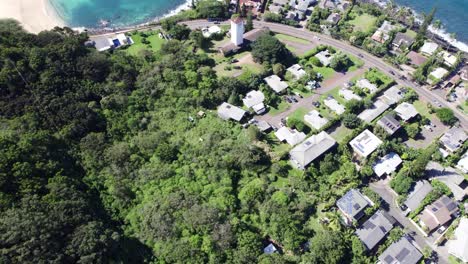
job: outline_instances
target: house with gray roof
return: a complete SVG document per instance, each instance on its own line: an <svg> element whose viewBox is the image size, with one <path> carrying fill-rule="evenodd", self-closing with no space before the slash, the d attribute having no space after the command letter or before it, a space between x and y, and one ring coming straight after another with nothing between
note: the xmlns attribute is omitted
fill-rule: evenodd
<svg viewBox="0 0 468 264"><path fill-rule="evenodd" d="M286 89L288 88L288 84L286 82L282 81L280 77L276 75L272 75L265 78L264 79L265 81L271 89L272 89L277 93L281 93Z"/></svg>
<svg viewBox="0 0 468 264"><path fill-rule="evenodd" d="M252 108L257 114L261 114L265 112L265 106L263 102L265 98L264 94L260 91L252 90L253 91L248 92L244 98L242 99L244 104L247 108Z"/></svg>
<svg viewBox="0 0 468 264"><path fill-rule="evenodd" d="M412 245L410 241L406 237L402 237L400 240L392 244L378 257L379 263L384 264L416 264L420 261L423 256L416 247Z"/></svg>
<svg viewBox="0 0 468 264"><path fill-rule="evenodd" d="M402 87L396 85L386 90L380 98L382 100L389 105L393 105L397 103L403 99L405 95L405 92Z"/></svg>
<svg viewBox="0 0 468 264"><path fill-rule="evenodd" d="M464 199L468 194L468 183L465 179L465 177L459 174L454 168L450 167L445 168L439 163L431 161L426 167L425 175L431 180L438 180L442 182L450 189L454 196L454 200L460 201Z"/></svg>
<svg viewBox="0 0 468 264"><path fill-rule="evenodd" d="M396 222L394 218L384 211L380 210L373 215L360 227L356 230L356 234L368 250L374 249L386 236L394 226L395 222Z"/></svg>
<svg viewBox="0 0 468 264"><path fill-rule="evenodd" d="M322 65L326 67L326 66L330 65L331 61L332 60L334 56L327 50L325 50L320 52L316 54L315 53L315 57L320 61Z"/></svg>
<svg viewBox="0 0 468 264"><path fill-rule="evenodd" d="M382 119L378 120L377 125L378 125L384 129L389 135L392 135L401 128L401 125L399 121L395 119L395 117L391 114L390 113L380 118Z"/></svg>
<svg viewBox="0 0 468 264"><path fill-rule="evenodd" d="M231 119L240 122L246 114L246 111L245 111L240 108L225 102L224 102L217 109L219 117L225 120L227 120Z"/></svg>
<svg viewBox="0 0 468 264"><path fill-rule="evenodd" d="M385 175L389 176L390 175L397 170L400 165L402 164L402 160L399 155L393 152L391 152L379 159L372 165L374 172L378 177L381 177Z"/></svg>
<svg viewBox="0 0 468 264"><path fill-rule="evenodd" d="M395 108L395 111L402 120L407 121L408 121L415 117L419 115L419 113L415 107L411 104L406 102L403 102Z"/></svg>
<svg viewBox="0 0 468 264"><path fill-rule="evenodd" d="M264 249L264 253L267 254L272 254L278 251L276 247L271 243L266 247Z"/></svg>
<svg viewBox="0 0 468 264"><path fill-rule="evenodd" d="M318 130L322 128L324 125L328 123L328 119L321 116L321 114L316 110L311 110L311 111L307 113L304 117L304 122L314 128Z"/></svg>
<svg viewBox="0 0 468 264"><path fill-rule="evenodd" d="M392 45L396 48L401 50L406 49L408 49L414 42L414 38L406 34L399 32L397 32L393 41L392 40Z"/></svg>
<svg viewBox="0 0 468 264"><path fill-rule="evenodd" d="M454 234L453 240L449 240L447 244L449 254L450 254L456 257L465 263L467 263L468 261L468 218L465 217L461 219L459 224L457 228L455 229Z"/></svg>
<svg viewBox="0 0 468 264"><path fill-rule="evenodd" d="M463 144L467 139L468 137L466 133L463 128L457 127L453 127L448 131L440 138L440 142L441 142L444 148L444 149L450 153L452 153L458 150Z"/></svg>
<svg viewBox="0 0 468 264"><path fill-rule="evenodd" d="M427 180L417 181L413 189L404 203L404 204L408 209L409 211L413 211L417 209L420 205L424 199L433 189L431 184L430 184Z"/></svg>
<svg viewBox="0 0 468 264"><path fill-rule="evenodd" d="M316 159L333 148L336 144L336 142L329 134L323 131L318 134L312 136L308 138L303 142L290 151L290 158L291 164L295 167L299 169L303 169Z"/></svg>
<svg viewBox="0 0 468 264"><path fill-rule="evenodd" d="M337 201L337 206L341 213L346 217L349 222L356 221L363 217L365 209L371 205L369 201L356 189L350 189L346 194Z"/></svg>
<svg viewBox="0 0 468 264"><path fill-rule="evenodd" d="M376 100L370 108L366 109L359 114L358 117L359 118L364 121L370 123L379 116L387 110L390 106L381 100Z"/></svg>
<svg viewBox="0 0 468 264"><path fill-rule="evenodd" d="M307 74L305 70L303 69L301 65L297 64L295 64L288 68L287 67L287 71L291 73L296 80L297 80L306 75Z"/></svg>
<svg viewBox="0 0 468 264"><path fill-rule="evenodd" d="M437 200L433 203L425 208L423 212L419 216L419 222L429 233L439 227L444 225L450 221L459 210L457 203L450 198L444 195Z"/></svg>

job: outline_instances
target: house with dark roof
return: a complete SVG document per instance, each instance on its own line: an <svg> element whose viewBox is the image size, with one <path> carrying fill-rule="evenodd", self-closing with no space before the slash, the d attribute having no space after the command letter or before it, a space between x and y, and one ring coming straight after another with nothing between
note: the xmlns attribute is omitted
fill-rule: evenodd
<svg viewBox="0 0 468 264"><path fill-rule="evenodd" d="M398 33L397 32L393 41L392 40L392 44L396 49L403 50L404 50L410 47L414 42L414 38L406 34L399 32Z"/></svg>
<svg viewBox="0 0 468 264"><path fill-rule="evenodd" d="M427 58L424 56L414 51L410 51L407 55L407 57L412 65L419 66L423 64L427 61Z"/></svg>
<svg viewBox="0 0 468 264"><path fill-rule="evenodd" d="M337 206L340 211L346 218L349 223L355 220L357 221L364 216L365 209L371 205L368 199L367 199L356 189L350 189L346 194L337 201Z"/></svg>
<svg viewBox="0 0 468 264"><path fill-rule="evenodd" d="M395 222L396 222L394 218L384 211L380 210L373 215L360 227L356 230L356 234L368 250L373 250L386 236L394 226Z"/></svg>
<svg viewBox="0 0 468 264"><path fill-rule="evenodd" d="M433 189L431 184L426 180L421 180L423 181L419 181L415 184L413 189L404 203L405 207L406 206L408 211L413 211L417 209L420 205L424 199Z"/></svg>
<svg viewBox="0 0 468 264"><path fill-rule="evenodd" d="M398 131L401 127L401 125L399 121L395 119L395 117L391 114L390 113L380 118L382 119L378 120L377 125L378 125L384 129L389 135L392 135Z"/></svg>
<svg viewBox="0 0 468 264"><path fill-rule="evenodd" d="M439 227L444 225L450 221L459 210L457 203L450 198L444 195L437 200L433 203L425 208L423 212L419 216L419 222L423 228L425 228L429 233Z"/></svg>
<svg viewBox="0 0 468 264"><path fill-rule="evenodd" d="M402 237L400 240L392 244L378 257L379 263L384 264L417 264L423 256L416 247L412 245L410 241L406 237Z"/></svg>
<svg viewBox="0 0 468 264"><path fill-rule="evenodd" d="M467 139L468 137L466 133L463 128L457 127L453 127L448 131L440 138L440 142L441 142L444 149L450 153L452 153L458 150L463 144Z"/></svg>

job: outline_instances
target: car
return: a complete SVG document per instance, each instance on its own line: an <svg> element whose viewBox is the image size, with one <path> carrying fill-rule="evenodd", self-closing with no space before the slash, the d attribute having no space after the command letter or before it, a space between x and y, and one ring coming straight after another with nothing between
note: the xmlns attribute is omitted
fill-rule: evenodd
<svg viewBox="0 0 468 264"><path fill-rule="evenodd" d="M215 21L214 24L220 24L220 21Z"/></svg>
<svg viewBox="0 0 468 264"><path fill-rule="evenodd" d="M239 62L237 58L236 60L235 58L231 60L231 63L235 63Z"/></svg>
<svg viewBox="0 0 468 264"><path fill-rule="evenodd" d="M433 103L438 107L442 107L442 104L437 100L433 100Z"/></svg>
<svg viewBox="0 0 468 264"><path fill-rule="evenodd" d="M300 93L296 92L294 94L300 98L304 98L303 97Z"/></svg>
<svg viewBox="0 0 468 264"><path fill-rule="evenodd" d="M280 121L281 126L285 126L286 124L286 119L284 118L283 117Z"/></svg>
<svg viewBox="0 0 468 264"><path fill-rule="evenodd" d="M284 98L286 102L291 103L293 103L289 96L285 96Z"/></svg>
<svg viewBox="0 0 468 264"><path fill-rule="evenodd" d="M436 231L440 234L442 234L446 229L446 227L444 226L442 226Z"/></svg>
<svg viewBox="0 0 468 264"><path fill-rule="evenodd" d="M298 101L295 97L291 97L291 99L294 103L298 103Z"/></svg>
<svg viewBox="0 0 468 264"><path fill-rule="evenodd" d="M312 104L312 105L316 107L320 107L321 103L317 101L313 101Z"/></svg>
<svg viewBox="0 0 468 264"><path fill-rule="evenodd" d="M359 53L358 56L358 57L363 58L364 57L363 54Z"/></svg>
<svg viewBox="0 0 468 264"><path fill-rule="evenodd" d="M390 70L389 73L393 75L395 75L395 72L392 70Z"/></svg>

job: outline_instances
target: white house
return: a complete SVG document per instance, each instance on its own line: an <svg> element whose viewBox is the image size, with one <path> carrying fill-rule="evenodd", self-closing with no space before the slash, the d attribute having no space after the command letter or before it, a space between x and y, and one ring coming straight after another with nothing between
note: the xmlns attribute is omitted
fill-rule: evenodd
<svg viewBox="0 0 468 264"><path fill-rule="evenodd" d="M299 64L295 64L293 65L286 70L291 73L297 81L298 78L299 79L307 74L305 70Z"/></svg>
<svg viewBox="0 0 468 264"><path fill-rule="evenodd" d="M330 65L332 58L333 60L333 54L332 56L328 50L324 50L316 54L315 57L319 59L319 60L323 66L327 66Z"/></svg>
<svg viewBox="0 0 468 264"><path fill-rule="evenodd" d="M421 46L420 52L425 55L429 56L433 54L438 48L438 44L432 42L428 42L426 41L422 47Z"/></svg>
<svg viewBox="0 0 468 264"><path fill-rule="evenodd" d="M468 173L468 150L461 158L458 162L456 167L462 171L464 173Z"/></svg>
<svg viewBox="0 0 468 264"><path fill-rule="evenodd" d="M468 262L468 218L464 217L460 219L460 222L454 233L454 239L448 241L448 252L462 261L466 263Z"/></svg>
<svg viewBox="0 0 468 264"><path fill-rule="evenodd" d="M260 91L252 90L246 94L245 98L242 99L245 106L249 108L252 108L257 114L261 114L265 112L265 106L263 102L264 102L265 98L264 94Z"/></svg>
<svg viewBox="0 0 468 264"><path fill-rule="evenodd" d="M375 173L378 177L382 177L384 175L390 175L397 170L398 166L402 163L402 160L398 154L391 152L378 160L374 163L372 167Z"/></svg>
<svg viewBox="0 0 468 264"><path fill-rule="evenodd" d="M245 116L246 112L240 108L225 102L218 107L218 116L223 119L227 120L231 119L237 121L241 121L244 116Z"/></svg>
<svg viewBox="0 0 468 264"><path fill-rule="evenodd" d="M350 144L354 151L360 156L364 158L368 157L371 153L373 153L383 142L376 136L373 133L366 129L365 131L364 131L352 140L351 140Z"/></svg>
<svg viewBox="0 0 468 264"><path fill-rule="evenodd" d="M431 76L436 79L438 80L442 80L449 72L445 69L440 67L438 68L437 68L433 71L430 73L430 77Z"/></svg>
<svg viewBox="0 0 468 264"><path fill-rule="evenodd" d="M275 132L275 136L281 141L285 141L292 146L296 145L304 140L306 137L305 133L297 131L296 129L291 129L285 126L283 126Z"/></svg>
<svg viewBox="0 0 468 264"><path fill-rule="evenodd" d="M332 110L337 114L340 115L344 113L345 111L345 107L338 102L337 100L332 97L329 97L323 100L324 104Z"/></svg>
<svg viewBox="0 0 468 264"><path fill-rule="evenodd" d="M331 136L324 131L323 131L318 134L310 137L290 151L290 156L291 164L295 167L303 170L306 166L329 150L334 146L335 146L336 142Z"/></svg>
<svg viewBox="0 0 468 264"><path fill-rule="evenodd" d="M458 60L456 56L446 51L442 51L442 57L443 55L444 62L447 66L451 67L455 66Z"/></svg>
<svg viewBox="0 0 468 264"><path fill-rule="evenodd" d="M202 29L202 33L205 38L209 38L210 37L214 34L218 34L222 32L222 30L219 26L215 25L212 25L214 26L204 28Z"/></svg>
<svg viewBox="0 0 468 264"><path fill-rule="evenodd" d="M318 130L322 128L324 125L328 123L328 119L325 118L321 116L319 112L316 110L312 110L305 115L304 118L305 123Z"/></svg>
<svg viewBox="0 0 468 264"><path fill-rule="evenodd" d="M369 80L365 79L361 79L356 82L356 86L359 88L367 90L370 93L375 93L378 89L376 85L371 83Z"/></svg>
<svg viewBox="0 0 468 264"><path fill-rule="evenodd" d="M264 79L265 81L268 85L271 88L277 93L281 93L286 89L288 88L288 84L286 82L282 81L280 77L276 75L272 75L265 78Z"/></svg>
<svg viewBox="0 0 468 264"><path fill-rule="evenodd" d="M100 52L108 50L113 49L119 48L128 45L132 45L134 42L132 38L122 33L113 35L110 36L93 38L89 43L96 48Z"/></svg>
<svg viewBox="0 0 468 264"><path fill-rule="evenodd" d="M395 108L395 111L402 120L407 121L419 115L419 113L415 107L411 104L406 102L403 102Z"/></svg>
<svg viewBox="0 0 468 264"><path fill-rule="evenodd" d="M352 90L344 88L341 88L339 91L339 95L343 97L346 101L349 101L353 99L360 101L362 100L362 96L361 98L360 96L355 94Z"/></svg>

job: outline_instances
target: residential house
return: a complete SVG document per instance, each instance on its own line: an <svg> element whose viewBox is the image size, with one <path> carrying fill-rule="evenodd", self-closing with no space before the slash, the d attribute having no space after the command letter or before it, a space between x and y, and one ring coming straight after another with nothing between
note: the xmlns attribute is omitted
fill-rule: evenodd
<svg viewBox="0 0 468 264"><path fill-rule="evenodd" d="M426 176L432 180L437 180L444 183L451 191L456 201L460 201L464 199L468 194L468 184L464 176L458 174L456 170L450 167L445 168L439 163L431 161L426 167L426 171L425 172Z"/></svg>
<svg viewBox="0 0 468 264"><path fill-rule="evenodd" d="M301 142L306 138L306 134L302 132L297 131L296 129L292 129L285 126L283 126L275 132L275 136L281 141L285 141L292 146L293 146Z"/></svg>
<svg viewBox="0 0 468 264"><path fill-rule="evenodd" d="M461 158L458 162L456 167L461 170L464 174L468 173L468 150Z"/></svg>
<svg viewBox="0 0 468 264"><path fill-rule="evenodd" d="M265 254L272 254L278 251L276 247L271 243L266 247L265 247L263 251L264 251Z"/></svg>
<svg viewBox="0 0 468 264"><path fill-rule="evenodd" d="M347 1L339 1L338 5L337 6L338 10L342 11L342 12L346 11L346 8L347 10L349 6L350 8L351 3Z"/></svg>
<svg viewBox="0 0 468 264"><path fill-rule="evenodd" d="M395 108L395 111L400 118L404 121L406 122L417 116L419 113L413 105L409 103L405 102L403 102Z"/></svg>
<svg viewBox="0 0 468 264"><path fill-rule="evenodd" d="M283 8L280 6L274 5L270 5L268 9L270 13L279 14L282 12Z"/></svg>
<svg viewBox="0 0 468 264"><path fill-rule="evenodd" d="M340 115L344 113L345 111L345 107L342 105L335 99L331 96L330 96L323 100L325 105L335 112L336 114Z"/></svg>
<svg viewBox="0 0 468 264"><path fill-rule="evenodd" d="M223 31L222 30L219 26L215 25L214 25L210 27L206 27L202 29L202 33L205 38L208 38L215 34L219 34Z"/></svg>
<svg viewBox="0 0 468 264"><path fill-rule="evenodd" d="M468 81L468 65L466 65L461 69L460 70L460 75L462 80L467 81Z"/></svg>
<svg viewBox="0 0 468 264"><path fill-rule="evenodd" d="M392 135L401 128L401 125L399 121L395 119L393 115L392 114L388 114L384 116L377 122L377 126L378 125L384 129L390 136Z"/></svg>
<svg viewBox="0 0 468 264"><path fill-rule="evenodd" d="M411 244L411 243L405 235L399 241L395 242L388 247L378 258L380 264L418 264L423 256L415 246Z"/></svg>
<svg viewBox="0 0 468 264"><path fill-rule="evenodd" d="M399 155L393 152L392 152L379 159L374 163L372 167L375 174L379 177L386 175L388 176L395 172L402 163L402 160Z"/></svg>
<svg viewBox="0 0 468 264"><path fill-rule="evenodd" d="M448 197L444 195L430 205L426 207L422 213L419 217L420 223L429 233L439 227L444 225L449 222L452 218L459 210L458 206L453 200Z"/></svg>
<svg viewBox="0 0 468 264"><path fill-rule="evenodd" d="M364 131L356 137L349 143L353 149L355 153L357 153L360 157L365 158L369 156L372 153L383 143L380 139L367 129Z"/></svg>
<svg viewBox="0 0 468 264"><path fill-rule="evenodd" d="M276 75L272 75L263 79L265 80L265 81L271 89L272 89L277 93L282 93L284 90L288 88L288 84L286 82L282 81L280 77Z"/></svg>
<svg viewBox="0 0 468 264"><path fill-rule="evenodd" d="M460 219L459 226L455 229L453 239L448 241L447 245L448 247L448 253L454 256L459 259L465 263L467 263L468 261L468 218L464 217Z"/></svg>
<svg viewBox="0 0 468 264"><path fill-rule="evenodd" d="M263 121L256 121L256 119L253 123L259 130L261 132L267 132L272 129L271 125L267 122L262 120Z"/></svg>
<svg viewBox="0 0 468 264"><path fill-rule="evenodd" d="M129 45L132 45L134 42L132 38L122 33L118 34L116 34L109 36L102 36L90 39L90 45L95 47L98 51L102 52L103 51L115 49Z"/></svg>
<svg viewBox="0 0 468 264"><path fill-rule="evenodd" d="M399 87L400 86L395 85L385 91L380 99L381 99L386 103L389 105L393 105L397 103L403 99L406 93L403 88Z"/></svg>
<svg viewBox="0 0 468 264"><path fill-rule="evenodd" d="M382 44L389 40L390 36L390 32L396 29L397 27L393 25L388 21L384 21L380 28L376 30L376 31L371 37L373 40Z"/></svg>
<svg viewBox="0 0 468 264"><path fill-rule="evenodd" d="M466 133L463 128L457 127L453 127L445 133L440 139L440 141L442 144L444 150L450 153L452 153L458 150L464 143L467 139L468 137Z"/></svg>
<svg viewBox="0 0 468 264"><path fill-rule="evenodd" d="M314 135L310 137L290 151L290 158L291 164L295 167L299 169L303 169L316 159L331 149L336 145L336 141L327 133L323 131L318 134Z"/></svg>
<svg viewBox="0 0 468 264"><path fill-rule="evenodd" d="M346 101L349 101L353 99L360 101L362 100L362 96L361 98L360 96L355 94L352 90L345 88L341 88L339 91L339 95L343 97Z"/></svg>
<svg viewBox="0 0 468 264"><path fill-rule="evenodd" d="M436 81L439 80L443 80L445 76L449 73L446 69L439 67L437 68L429 74L429 76L434 78Z"/></svg>
<svg viewBox="0 0 468 264"><path fill-rule="evenodd" d="M433 189L431 184L426 180L417 181L411 193L409 193L408 197L404 203L404 204L407 208L407 210L412 211L416 210L421 204L424 199Z"/></svg>
<svg viewBox="0 0 468 264"><path fill-rule="evenodd" d="M291 73L296 80L300 79L301 78L307 74L305 70L303 69L301 65L297 64L295 64L288 68L287 67L287 71Z"/></svg>
<svg viewBox="0 0 468 264"><path fill-rule="evenodd" d="M321 116L321 114L316 110L312 110L305 115L304 118L305 123L317 130L321 129L324 125L328 123L328 119L325 118Z"/></svg>
<svg viewBox="0 0 468 264"><path fill-rule="evenodd" d="M369 123L371 122L387 110L390 106L381 100L377 100L377 101L373 103L372 107L368 109L366 109L358 115L358 119L359 118L364 121Z"/></svg>
<svg viewBox="0 0 468 264"><path fill-rule="evenodd" d="M444 64L448 66L449 67L453 67L457 64L458 58L454 55L446 51L442 51L442 56L444 60Z"/></svg>
<svg viewBox="0 0 468 264"><path fill-rule="evenodd" d="M333 60L333 54L332 56L328 50L324 50L316 54L315 57L318 58L322 65L326 67L330 65L332 58Z"/></svg>
<svg viewBox="0 0 468 264"><path fill-rule="evenodd" d="M365 79L361 79L356 82L356 86L359 88L366 90L370 93L374 93L378 91L378 87L374 84L372 84L369 80Z"/></svg>
<svg viewBox="0 0 468 264"><path fill-rule="evenodd" d="M353 221L357 221L364 216L365 212L364 212L367 207L372 206L366 197L360 193L358 189L350 189L346 194L337 201L337 206L341 213L345 216L348 223L352 223Z"/></svg>
<svg viewBox="0 0 468 264"><path fill-rule="evenodd" d="M327 21L328 22L333 25L337 24L340 20L341 19L341 15L338 13L333 13L328 16Z"/></svg>
<svg viewBox="0 0 468 264"><path fill-rule="evenodd" d="M392 45L397 49L401 50L405 50L409 48L414 42L414 38L404 33L398 32L397 32L393 41L392 40Z"/></svg>
<svg viewBox="0 0 468 264"><path fill-rule="evenodd" d="M298 19L298 14L294 11L290 11L292 10L288 11L284 18L287 20L293 21Z"/></svg>
<svg viewBox="0 0 468 264"><path fill-rule="evenodd" d="M257 16L259 12L260 10L261 12L262 2L264 1L260 0L239 0L239 5L240 7L245 6L247 10L251 12L253 16Z"/></svg>
<svg viewBox="0 0 468 264"><path fill-rule="evenodd" d="M423 55L430 56L436 52L439 46L435 43L426 41L422 47L421 47L420 51Z"/></svg>
<svg viewBox="0 0 468 264"><path fill-rule="evenodd" d="M248 92L244 98L242 99L244 104L247 108L252 108L257 114L261 114L265 112L265 106L263 102L264 102L265 98L264 94L260 91L253 90L249 92Z"/></svg>
<svg viewBox="0 0 468 264"><path fill-rule="evenodd" d="M360 227L356 230L356 234L368 250L373 250L386 236L393 228L395 223L395 219L386 212L382 210L379 210L373 215Z"/></svg>
<svg viewBox="0 0 468 264"><path fill-rule="evenodd" d="M412 65L419 66L423 64L427 61L427 58L420 54L414 51L410 51L407 55L407 57Z"/></svg>
<svg viewBox="0 0 468 264"><path fill-rule="evenodd" d="M219 106L217 110L218 114L219 117L225 120L227 120L231 119L239 122L243 119L246 114L246 111L245 111L240 108L225 102Z"/></svg>

